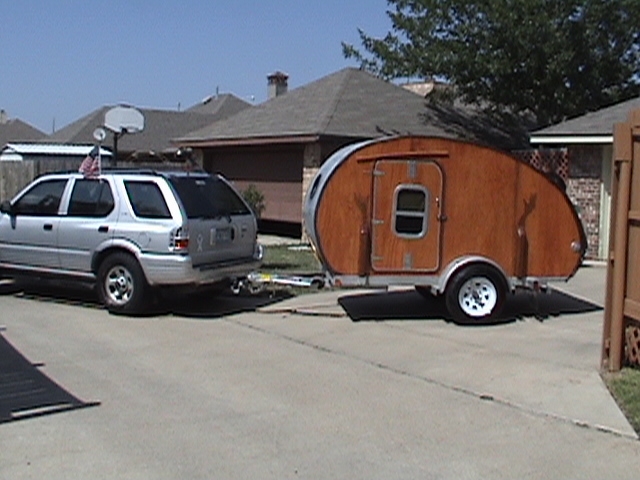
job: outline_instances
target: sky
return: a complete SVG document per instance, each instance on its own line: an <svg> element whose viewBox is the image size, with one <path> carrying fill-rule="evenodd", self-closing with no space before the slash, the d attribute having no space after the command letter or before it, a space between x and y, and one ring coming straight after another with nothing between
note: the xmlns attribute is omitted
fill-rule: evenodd
<svg viewBox="0 0 640 480"><path fill-rule="evenodd" d="M98 2L91 0L0 0L0 107L13 119L17 118L48 134L105 105L128 104L136 107L183 110L216 93L231 93L256 105L267 98L267 75L278 70L289 74L289 90L298 87L350 66L357 67L353 59L346 60L342 54L341 41L360 46L358 28L375 37L383 37L390 29L386 0L158 0L114 0Z"/></svg>

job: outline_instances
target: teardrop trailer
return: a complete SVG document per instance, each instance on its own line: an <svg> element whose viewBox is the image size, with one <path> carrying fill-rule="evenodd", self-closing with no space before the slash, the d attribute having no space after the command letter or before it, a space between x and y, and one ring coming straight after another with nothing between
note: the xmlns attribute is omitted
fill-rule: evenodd
<svg viewBox="0 0 640 480"><path fill-rule="evenodd" d="M554 179L504 152L468 142L444 138L406 136L384 138L348 145L333 153L319 169L305 198L303 215L305 231L331 285L338 287L388 287L392 285L414 286L420 293L442 295L452 319L461 324L486 323L496 320L507 295L519 288L546 290L548 281L569 280L582 263L587 244L581 221L565 192Z"/></svg>

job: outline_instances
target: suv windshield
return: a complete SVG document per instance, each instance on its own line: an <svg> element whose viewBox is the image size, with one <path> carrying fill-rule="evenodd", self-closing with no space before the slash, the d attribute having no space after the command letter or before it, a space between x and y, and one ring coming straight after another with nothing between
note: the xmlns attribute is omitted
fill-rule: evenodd
<svg viewBox="0 0 640 480"><path fill-rule="evenodd" d="M184 177L170 177L169 181L177 193L184 207L188 218L213 218L225 216L250 214L249 210L240 197L223 181L216 177L186 176Z"/></svg>

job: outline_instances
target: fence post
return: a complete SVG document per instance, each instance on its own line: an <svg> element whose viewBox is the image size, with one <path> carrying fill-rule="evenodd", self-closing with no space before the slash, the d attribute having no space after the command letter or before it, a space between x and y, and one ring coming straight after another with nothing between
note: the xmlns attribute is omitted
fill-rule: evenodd
<svg viewBox="0 0 640 480"><path fill-rule="evenodd" d="M624 350L624 305L626 285L626 275L628 238L629 212L631 181L631 166L633 146L632 124L629 123L614 125L614 147L613 151L614 173L613 185L615 201L612 206L615 211L611 217L614 223L612 231L613 249L609 255L607 282L607 297L605 305L602 352L602 367L611 371L617 371L621 369Z"/></svg>

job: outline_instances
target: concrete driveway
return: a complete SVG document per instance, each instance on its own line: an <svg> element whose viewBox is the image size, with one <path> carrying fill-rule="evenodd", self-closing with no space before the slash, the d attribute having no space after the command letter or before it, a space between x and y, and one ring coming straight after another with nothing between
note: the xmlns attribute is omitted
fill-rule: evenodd
<svg viewBox="0 0 640 480"><path fill-rule="evenodd" d="M460 327L447 321L438 301L423 299L413 291L395 290L384 294L368 292L327 292L275 302L267 296L202 299L174 304L150 318L113 317L95 305L91 295L38 291L25 295L6 290L0 297L0 321L7 344L78 401L71 410L54 412L43 407L0 423L0 478L261 478L366 478L503 479L522 478L636 478L640 462L640 443L605 388L598 374L602 317L603 267L583 268L564 291L536 299L524 294L508 302L504 324L490 327Z"/></svg>

